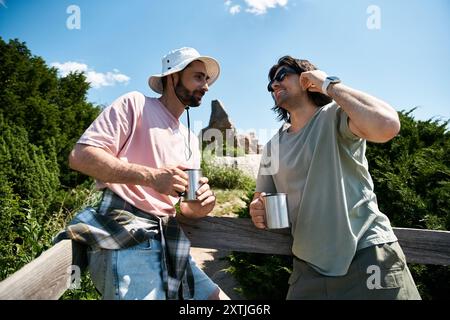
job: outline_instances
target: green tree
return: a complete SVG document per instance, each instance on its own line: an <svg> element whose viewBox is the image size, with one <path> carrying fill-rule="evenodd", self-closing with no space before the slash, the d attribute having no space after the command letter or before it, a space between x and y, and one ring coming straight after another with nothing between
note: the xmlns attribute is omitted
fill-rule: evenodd
<svg viewBox="0 0 450 320"><path fill-rule="evenodd" d="M60 181L64 186L74 187L88 178L68 169L67 158L69 153L76 141L101 110L87 101L87 92L90 87L82 73L72 73L64 77L58 77L56 69L48 67L42 58L33 56L25 44L15 40L11 40L6 44L0 37L0 112L6 121L27 129L29 143L42 147L44 152L55 151L60 171Z"/></svg>
<svg viewBox="0 0 450 320"><path fill-rule="evenodd" d="M401 133L394 139L385 144L369 144L367 152L369 166L373 179L380 209L389 217L393 226L400 227L442 230L450 230L450 133L447 128L449 122L436 120L416 121L412 116L414 109L408 112L400 112L401 126ZM424 299L448 299L450 290L450 267L446 266L424 265L413 264L410 268L419 290Z"/></svg>
<svg viewBox="0 0 450 320"><path fill-rule="evenodd" d="M7 124L3 119L0 113L0 173L3 181L10 185L14 193L22 199L26 199L33 207L41 209L39 218L43 219L46 211L54 196L56 191L59 187L59 182L58 178L59 170L54 149L49 147L46 154L42 148L29 143L27 132L24 128L11 124Z"/></svg>
<svg viewBox="0 0 450 320"><path fill-rule="evenodd" d="M443 230L449 230L450 220L450 134L446 129L448 122L430 121L415 121L411 114L414 110L400 113L402 127L399 136L385 144L369 144L367 152L369 167L375 184L375 193L380 196L378 200L380 209L389 217L394 226Z"/></svg>
<svg viewBox="0 0 450 320"><path fill-rule="evenodd" d="M44 250L52 245L52 238L64 225L85 198L85 193L77 188L82 182L84 186L89 185L89 178L69 170L67 162L68 154L79 137L100 112L100 108L88 103L86 97L89 86L83 74L73 73L65 77L58 77L56 69L48 67L43 59L32 55L24 43L12 39L7 43L0 38L0 279L4 278L35 258Z"/></svg>
<svg viewBox="0 0 450 320"><path fill-rule="evenodd" d="M0 225L0 263L1 277L5 276L24 264L30 261L49 245L51 235L45 233L48 222L53 216L47 212L54 202L59 185L58 175L59 171L54 150L50 149L46 156L41 148L29 143L27 133L24 128L6 123L0 113Z"/></svg>

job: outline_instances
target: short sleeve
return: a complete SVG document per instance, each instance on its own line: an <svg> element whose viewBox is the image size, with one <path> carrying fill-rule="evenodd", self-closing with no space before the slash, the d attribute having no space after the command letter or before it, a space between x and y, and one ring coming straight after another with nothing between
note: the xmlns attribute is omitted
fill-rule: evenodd
<svg viewBox="0 0 450 320"><path fill-rule="evenodd" d="M263 156L262 156L258 172L258 174L256 182L256 192L261 192L272 193L276 192L276 189L272 175L267 172L270 170L266 170L265 165L268 163L270 163L270 159L267 158L267 154L266 149L268 146L267 144L264 149Z"/></svg>
<svg viewBox="0 0 450 320"><path fill-rule="evenodd" d="M356 135L350 130L348 122L349 122L349 118L347 114L342 108L338 107L337 110L337 123L339 134L344 138L349 140L356 141L361 139L360 137Z"/></svg>
<svg viewBox="0 0 450 320"><path fill-rule="evenodd" d="M131 133L137 120L137 111L139 106L135 105L140 102L140 98L136 93L131 93L121 97L116 100L101 113L88 128L76 143L89 145L101 148L113 155L117 156Z"/></svg>
<svg viewBox="0 0 450 320"><path fill-rule="evenodd" d="M273 179L274 178L270 175L261 175L259 173L257 178L256 185L256 192L275 193L276 191L275 185Z"/></svg>

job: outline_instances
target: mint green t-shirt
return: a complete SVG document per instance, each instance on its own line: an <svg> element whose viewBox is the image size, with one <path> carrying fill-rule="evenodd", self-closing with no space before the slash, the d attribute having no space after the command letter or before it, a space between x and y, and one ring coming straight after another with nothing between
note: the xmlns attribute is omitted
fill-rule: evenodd
<svg viewBox="0 0 450 320"><path fill-rule="evenodd" d="M345 275L357 250L374 245L398 240L393 232L388 218L379 210L372 180L368 170L368 164L365 156L366 141L358 137L351 132L348 125L348 116L336 103L334 102L320 108L300 131L293 133L286 131L289 125L285 125L265 146L258 174L256 192L278 192L287 193L287 197L293 242L292 251L295 256L305 261L322 274L330 276L338 276Z"/></svg>

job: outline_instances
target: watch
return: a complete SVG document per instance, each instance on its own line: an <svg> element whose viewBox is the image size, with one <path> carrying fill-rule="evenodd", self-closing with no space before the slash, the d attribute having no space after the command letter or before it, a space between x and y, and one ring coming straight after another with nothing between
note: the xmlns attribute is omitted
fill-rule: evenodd
<svg viewBox="0 0 450 320"><path fill-rule="evenodd" d="M326 95L328 95L327 90L330 84L334 84L339 83L341 82L340 78L339 78L336 76L327 76L325 80L322 85L322 92Z"/></svg>

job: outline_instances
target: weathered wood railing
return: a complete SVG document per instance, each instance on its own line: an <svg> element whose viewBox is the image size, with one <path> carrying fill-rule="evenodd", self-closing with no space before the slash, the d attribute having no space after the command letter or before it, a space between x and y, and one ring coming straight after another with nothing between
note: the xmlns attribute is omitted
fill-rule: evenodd
<svg viewBox="0 0 450 320"><path fill-rule="evenodd" d="M217 217L208 217L200 220L191 220L181 217L180 222L191 241L193 247L209 248L258 253L291 255L291 237L288 230L257 230L249 219L244 219ZM72 244L70 240L65 240L46 251L40 256L0 283L0 299L58 299L67 289L70 283L72 260ZM408 262L423 264L450 265L450 232L429 230L398 228L393 228L404 251Z"/></svg>

